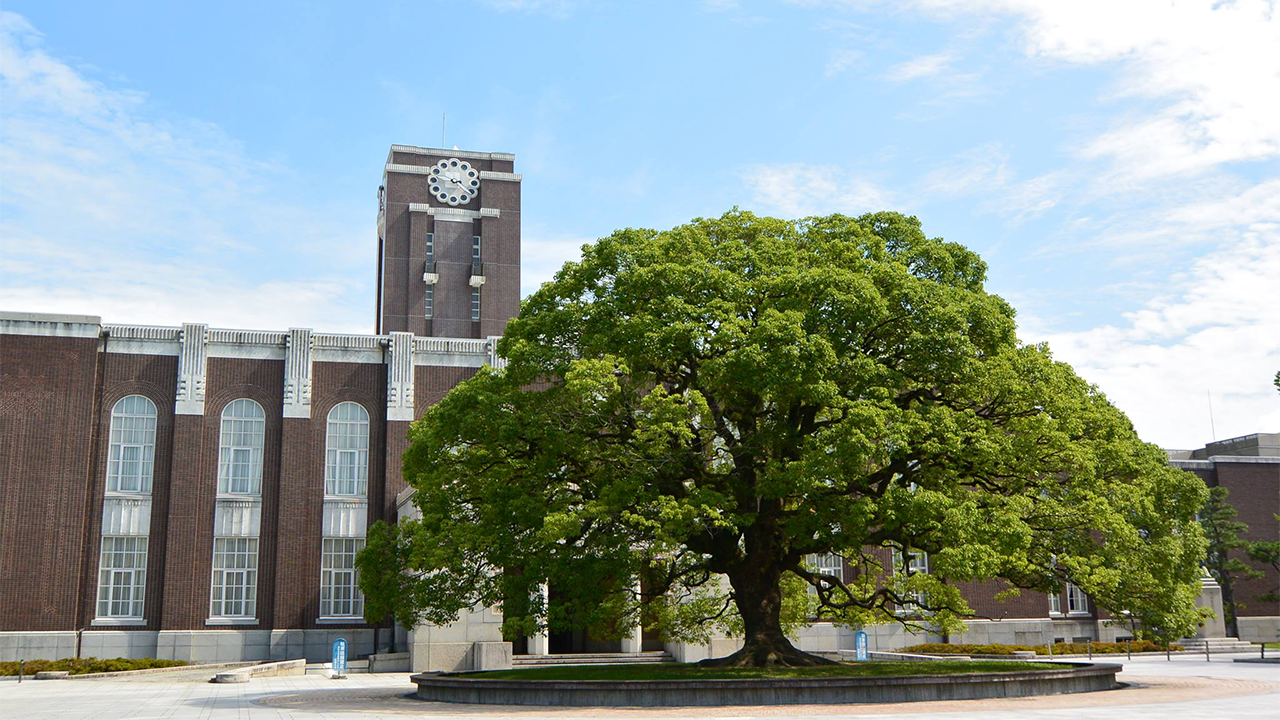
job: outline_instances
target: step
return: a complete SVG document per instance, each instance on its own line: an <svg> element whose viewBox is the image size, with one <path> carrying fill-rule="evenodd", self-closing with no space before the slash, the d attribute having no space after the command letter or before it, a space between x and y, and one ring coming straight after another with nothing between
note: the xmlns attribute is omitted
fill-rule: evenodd
<svg viewBox="0 0 1280 720"><path fill-rule="evenodd" d="M517 655L512 658L512 666L548 666L610 664L653 664L674 662L668 653L660 651L640 653L593 653L538 655Z"/></svg>

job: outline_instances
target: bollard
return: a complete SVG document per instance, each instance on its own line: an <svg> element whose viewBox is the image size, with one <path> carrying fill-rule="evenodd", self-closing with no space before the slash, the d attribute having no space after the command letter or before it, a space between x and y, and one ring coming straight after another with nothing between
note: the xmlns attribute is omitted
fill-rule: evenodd
<svg viewBox="0 0 1280 720"><path fill-rule="evenodd" d="M25 662L24 658L19 660L19 666L18 681L20 684L23 680Z"/></svg>
<svg viewBox="0 0 1280 720"><path fill-rule="evenodd" d="M1260 644L1261 654L1261 659L1265 661L1265 651L1266 643L1264 642Z"/></svg>
<svg viewBox="0 0 1280 720"><path fill-rule="evenodd" d="M1166 637L1165 647L1166 651L1166 657L1167 661L1171 661L1169 642Z"/></svg>
<svg viewBox="0 0 1280 720"><path fill-rule="evenodd" d="M1086 642L1087 653L1089 660L1092 660L1092 645L1091 640Z"/></svg>
<svg viewBox="0 0 1280 720"><path fill-rule="evenodd" d="M1051 659L1053 656L1053 643L1052 638L1047 645L1048 649L1048 655Z"/></svg>
<svg viewBox="0 0 1280 720"><path fill-rule="evenodd" d="M1209 645L1207 637L1205 643L1204 649L1205 647L1205 652L1206 662L1210 662L1210 654Z"/></svg>
<svg viewBox="0 0 1280 720"><path fill-rule="evenodd" d="M1126 650L1127 658L1131 660L1132 659L1131 650L1131 641L1126 639Z"/></svg>

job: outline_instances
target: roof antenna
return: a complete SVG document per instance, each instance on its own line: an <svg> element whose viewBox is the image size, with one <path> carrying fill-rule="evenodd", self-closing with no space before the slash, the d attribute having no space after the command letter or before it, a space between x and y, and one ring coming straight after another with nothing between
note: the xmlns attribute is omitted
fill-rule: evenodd
<svg viewBox="0 0 1280 720"><path fill-rule="evenodd" d="M441 142L441 148L445 147L445 141L446 117L446 113L442 113L442 119Z"/></svg>
<svg viewBox="0 0 1280 720"><path fill-rule="evenodd" d="M1211 425L1211 435L1214 442L1216 442L1216 429L1214 422L1212 407L1211 392L1207 389L1206 392L1208 403L1209 417Z"/></svg>

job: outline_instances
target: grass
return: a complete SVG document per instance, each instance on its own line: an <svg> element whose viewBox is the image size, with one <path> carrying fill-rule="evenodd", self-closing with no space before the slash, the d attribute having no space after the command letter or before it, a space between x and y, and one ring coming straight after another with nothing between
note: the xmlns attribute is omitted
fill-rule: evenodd
<svg viewBox="0 0 1280 720"><path fill-rule="evenodd" d="M470 673L467 678L504 680L573 681L677 680L866 677L941 674L958 674L1057 669L1068 666L1057 664L1036 662L939 660L914 662L896 661L877 661L795 668L700 668L691 664L612 665L558 666Z"/></svg>
<svg viewBox="0 0 1280 720"><path fill-rule="evenodd" d="M87 658L68 658L56 660L26 660L23 671L28 677L42 671L69 671L72 675L184 666L191 663L183 661L148 658L117 658L101 659L91 657ZM19 663L15 661L0 662L0 676L17 676L19 671Z"/></svg>
<svg viewBox="0 0 1280 720"><path fill-rule="evenodd" d="M1280 642L1268 642L1266 643L1260 643L1267 649L1280 649ZM1253 644L1259 644L1258 642Z"/></svg>

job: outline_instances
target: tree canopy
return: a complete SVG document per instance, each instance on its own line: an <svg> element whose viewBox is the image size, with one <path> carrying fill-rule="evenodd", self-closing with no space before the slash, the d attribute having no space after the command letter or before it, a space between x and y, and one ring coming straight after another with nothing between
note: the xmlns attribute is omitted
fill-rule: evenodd
<svg viewBox="0 0 1280 720"><path fill-rule="evenodd" d="M1105 606L1175 634L1193 629L1204 539L1194 517L1204 500L1203 482L1168 466L1164 452L1139 440L1127 418L1044 346L1019 343L1011 305L984 289L986 265L973 251L924 234L917 219L892 213L779 220L736 211L663 231L625 228L588 246L525 302L498 345L507 367L487 368L454 389L412 426L403 465L422 519L374 531L360 561L370 616L391 612L402 622L446 623L473 605L502 605L508 635L573 626L615 632L639 617L669 637L695 639L726 626L744 635L744 649L723 662L743 664L806 664L817 660L792 648L784 624L818 616L852 625L895 621L954 630L973 613L953 583L1002 578L1010 588L1054 592L1069 580ZM841 555L852 573L820 572L807 558L824 552ZM928 552L928 573L910 572L911 552ZM559 594L549 606L539 588L549 581Z"/></svg>

